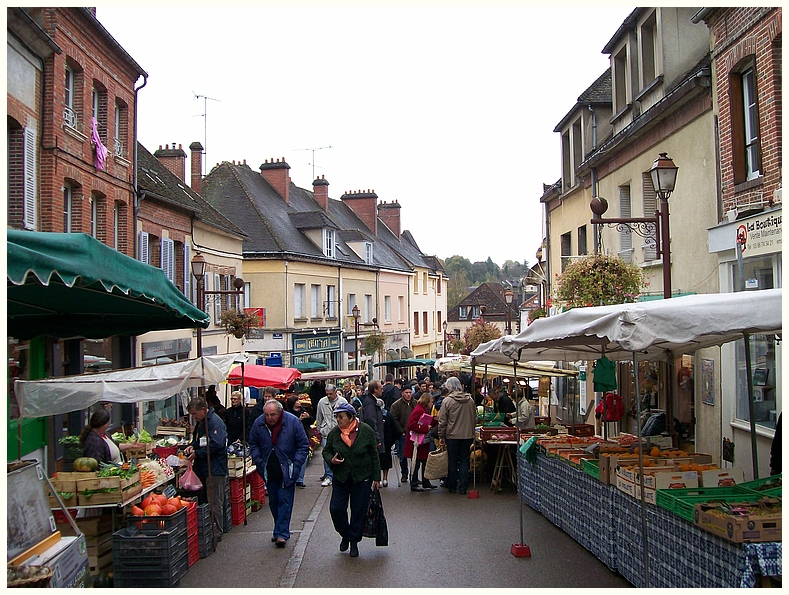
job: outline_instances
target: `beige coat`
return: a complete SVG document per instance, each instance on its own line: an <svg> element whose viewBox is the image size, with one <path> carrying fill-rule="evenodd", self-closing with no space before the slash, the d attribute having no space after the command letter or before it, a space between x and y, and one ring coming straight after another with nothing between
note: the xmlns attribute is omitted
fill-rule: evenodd
<svg viewBox="0 0 789 595"><path fill-rule="evenodd" d="M443 399L438 417L438 437L445 440L460 439L473 439L475 427L477 420L477 412L472 396L466 393L451 392Z"/></svg>

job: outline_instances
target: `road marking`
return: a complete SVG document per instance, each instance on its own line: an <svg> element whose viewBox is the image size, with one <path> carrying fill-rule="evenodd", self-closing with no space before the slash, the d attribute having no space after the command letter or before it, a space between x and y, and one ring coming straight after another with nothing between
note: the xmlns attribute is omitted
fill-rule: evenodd
<svg viewBox="0 0 789 595"><path fill-rule="evenodd" d="M324 489L319 497L305 522L304 529L298 534L293 551L279 583L279 588L293 588L294 584L304 556L309 539L319 514L331 492L331 489Z"/></svg>

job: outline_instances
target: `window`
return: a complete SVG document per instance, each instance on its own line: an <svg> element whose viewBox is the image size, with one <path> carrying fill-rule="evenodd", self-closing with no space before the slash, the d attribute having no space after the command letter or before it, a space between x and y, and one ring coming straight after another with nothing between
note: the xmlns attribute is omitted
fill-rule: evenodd
<svg viewBox="0 0 789 595"><path fill-rule="evenodd" d="M474 305L476 306L472 306L471 311L472 318L476 320L480 318L480 306L478 305Z"/></svg>
<svg viewBox="0 0 789 595"><path fill-rule="evenodd" d="M643 213L644 217L649 217L654 216L657 210L657 199L651 177L650 172L642 172L642 181ZM646 238L643 246L644 261L657 260L656 245L656 229L653 229L653 233L650 234L650 238Z"/></svg>
<svg viewBox="0 0 789 595"><path fill-rule="evenodd" d="M119 105L116 103L114 111L114 129L115 133L113 147L113 153L114 155L122 157L123 153L123 146L120 135L121 110Z"/></svg>
<svg viewBox="0 0 789 595"><path fill-rule="evenodd" d="M571 148L569 131L565 131L561 136L562 162L562 168L563 192L567 192L573 185L574 178L572 170L571 157Z"/></svg>
<svg viewBox="0 0 789 595"><path fill-rule="evenodd" d="M391 322L391 296L384 296L384 322Z"/></svg>
<svg viewBox="0 0 789 595"><path fill-rule="evenodd" d="M437 322L436 329L441 329L443 333L442 320L442 314L439 310L436 314L437 318Z"/></svg>
<svg viewBox="0 0 789 595"><path fill-rule="evenodd" d="M64 204L63 217L63 230L66 234L77 230L73 225L74 221L73 204L73 189L70 184L65 184L63 188L63 200Z"/></svg>
<svg viewBox="0 0 789 595"><path fill-rule="evenodd" d="M627 99L628 95L627 90L627 48L625 45L613 58L613 73L612 77L613 81L614 114L617 114L626 108L628 102Z"/></svg>
<svg viewBox="0 0 789 595"><path fill-rule="evenodd" d="M620 245L619 256L626 262L632 262L633 253L632 242L632 232L626 226L622 226L625 228L619 231ZM619 187L619 196L620 212L619 217L624 218L631 218L630 184Z"/></svg>
<svg viewBox="0 0 789 595"><path fill-rule="evenodd" d="M221 320L221 311L222 313L223 300L219 299L224 296L215 295L214 304L214 324L219 325ZM222 290L222 281L219 273L213 273L213 290L216 291ZM165 237L160 245L163 248Z"/></svg>
<svg viewBox="0 0 789 595"><path fill-rule="evenodd" d="M418 312L414 312L413 325L414 323L414 335L418 335L419 333L419 314Z"/></svg>
<svg viewBox="0 0 789 595"><path fill-rule="evenodd" d="M440 275L437 279L437 294L440 295L441 295L442 291L442 278Z"/></svg>
<svg viewBox="0 0 789 595"><path fill-rule="evenodd" d="M321 285L313 284L311 287L311 318L322 318L322 312L321 308L322 304L321 297Z"/></svg>
<svg viewBox="0 0 789 595"><path fill-rule="evenodd" d="M171 282L175 282L175 260L174 243L172 239L168 238L162 238L160 245L160 267Z"/></svg>
<svg viewBox="0 0 789 595"><path fill-rule="evenodd" d="M337 314L336 307L336 300L337 302L336 293L336 287L330 284L327 288L327 318L336 318Z"/></svg>
<svg viewBox="0 0 789 595"><path fill-rule="evenodd" d="M371 265L373 264L373 244L370 242L364 242L364 260L366 264Z"/></svg>
<svg viewBox="0 0 789 595"><path fill-rule="evenodd" d="M97 238L97 206L98 198L93 195L90 199L90 234L93 238Z"/></svg>
<svg viewBox="0 0 789 595"><path fill-rule="evenodd" d="M424 334L428 334L430 329L429 330L428 312L423 312L423 332Z"/></svg>
<svg viewBox="0 0 789 595"><path fill-rule="evenodd" d="M578 246L578 255L585 255L588 253L587 242L587 226L585 225L578 228L577 232Z"/></svg>
<svg viewBox="0 0 789 595"><path fill-rule="evenodd" d="M148 232L140 231L138 235L138 260L147 264L149 264L149 237Z"/></svg>
<svg viewBox="0 0 789 595"><path fill-rule="evenodd" d="M761 164L759 138L759 122L755 71L750 58L741 69L733 71L730 78L730 93L731 115L732 161L735 184L739 184L758 177L761 172Z"/></svg>
<svg viewBox="0 0 789 595"><path fill-rule="evenodd" d="M356 294L348 294L347 313L348 315L352 315L354 306L356 306Z"/></svg>
<svg viewBox="0 0 789 595"><path fill-rule="evenodd" d="M413 280L413 293L416 294L418 293L419 277L418 273L414 275Z"/></svg>
<svg viewBox="0 0 789 595"><path fill-rule="evenodd" d="M323 228L323 251L324 255L328 258L335 258L335 230Z"/></svg>
<svg viewBox="0 0 789 595"><path fill-rule="evenodd" d="M35 130L28 127L24 129L24 206L23 221L25 229L35 230L37 214L36 211L36 134Z"/></svg>
<svg viewBox="0 0 789 595"><path fill-rule="evenodd" d="M72 67L67 65L65 69L64 94L64 111L63 116L65 125L75 129L79 129L79 122L78 118L79 106L77 92L79 88L77 72Z"/></svg>
<svg viewBox="0 0 789 595"><path fill-rule="evenodd" d="M428 293L428 274L427 272L423 272L422 287L423 293L426 294Z"/></svg>
<svg viewBox="0 0 789 595"><path fill-rule="evenodd" d="M369 294L365 294L365 310L364 314L365 318L365 322L370 323L372 320L374 312L373 300L373 296Z"/></svg>
<svg viewBox="0 0 789 595"><path fill-rule="evenodd" d="M94 87L92 91L92 117L98 121L99 111L99 94L98 90Z"/></svg>
<svg viewBox="0 0 789 595"><path fill-rule="evenodd" d="M462 320L467 320L468 318L468 307L466 306L459 306L459 319Z"/></svg>
<svg viewBox="0 0 789 595"><path fill-rule="evenodd" d="M759 121L754 68L749 68L742 76L744 131L746 177L749 180L759 176L761 168L759 150Z"/></svg>
<svg viewBox="0 0 789 595"><path fill-rule="evenodd" d="M191 262L190 247L189 243L184 243L183 248L183 259L184 263L183 272L183 294L189 298L191 295ZM117 211L117 204L116 206L116 213Z"/></svg>
<svg viewBox="0 0 789 595"><path fill-rule="evenodd" d="M118 251L119 248L120 219L120 206L117 202L114 204L113 215L113 248ZM187 257L186 262L191 262ZM186 294L187 296L190 294Z"/></svg>
<svg viewBox="0 0 789 595"><path fill-rule="evenodd" d="M776 336L771 334L755 334L750 336L751 360L752 368L750 372L752 376L754 399L754 424L764 427L775 428L777 414L776 387L781 384L775 374L780 374L780 366L776 367ZM750 414L746 370L746 363L744 341L741 339L736 341L735 351L736 387L736 407L735 418L750 423Z"/></svg>
<svg viewBox="0 0 789 595"><path fill-rule="evenodd" d="M643 89L653 81L657 76L656 53L657 30L656 11L653 11L644 23L640 26L640 45L641 67L641 88Z"/></svg>
<svg viewBox="0 0 789 595"><path fill-rule="evenodd" d="M302 319L306 317L305 304L306 286L303 284L294 284L294 319Z"/></svg>
<svg viewBox="0 0 789 595"><path fill-rule="evenodd" d="M581 129L581 120L579 117L574 123L572 127L572 136L571 140L572 142L573 160L572 164L573 172L573 181L575 181L575 172L583 160L583 147Z"/></svg>
<svg viewBox="0 0 789 595"><path fill-rule="evenodd" d="M571 232L566 233L561 235L561 247L561 261L562 273L566 268L567 264L569 264L572 253L572 247Z"/></svg>
<svg viewBox="0 0 789 595"><path fill-rule="evenodd" d="M398 296L398 322L403 323L405 320L406 311L405 302L405 296Z"/></svg>

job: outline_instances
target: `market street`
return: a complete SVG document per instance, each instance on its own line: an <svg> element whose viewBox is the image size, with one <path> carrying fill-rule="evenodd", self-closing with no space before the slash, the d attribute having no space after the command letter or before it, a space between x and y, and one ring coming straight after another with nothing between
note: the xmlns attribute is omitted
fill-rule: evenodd
<svg viewBox="0 0 789 595"><path fill-rule="evenodd" d="M281 587L310 588L316 587L469 588L632 587L627 581L615 573L561 530L527 506L523 507L524 541L531 548L531 557L517 558L510 553L510 546L520 541L518 501L513 488L494 495L488 485L477 484L481 498L472 499L440 489L421 493L411 493L407 486L397 487L396 469L391 470L389 487L381 489L389 531L389 546L376 548L373 539L363 539L359 545L360 557L355 559L337 550L340 539L332 525L328 510L331 488L322 488L318 480L323 471L319 452L309 464L305 477L306 489L297 489L291 527L291 537L285 549L277 549L270 541L273 523L268 506L250 515L247 525L234 526L218 545L217 551L193 565L180 583L180 587L264 588Z"/></svg>

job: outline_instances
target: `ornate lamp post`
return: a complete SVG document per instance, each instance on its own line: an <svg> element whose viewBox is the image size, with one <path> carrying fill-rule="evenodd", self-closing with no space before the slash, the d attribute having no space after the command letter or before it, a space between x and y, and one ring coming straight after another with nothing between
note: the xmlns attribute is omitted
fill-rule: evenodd
<svg viewBox="0 0 789 595"><path fill-rule="evenodd" d="M446 320L444 320L442 324L443 332L444 347L443 352L444 357L448 356L447 355L448 349L448 341L447 332L448 324Z"/></svg>
<svg viewBox="0 0 789 595"><path fill-rule="evenodd" d="M233 295L239 297L243 295L244 282L241 277L236 277L233 282L234 290L226 290L204 291L204 279L206 267L206 262L201 253L197 252L191 262L192 275L197 279L197 305L201 310L205 310L205 295ZM202 356L202 328L197 327L197 357Z"/></svg>
<svg viewBox="0 0 789 595"><path fill-rule="evenodd" d="M511 325L511 305L513 301L514 294L511 289L507 289L504 293L504 298L507 306L506 317L506 332L509 336L512 334Z"/></svg>

